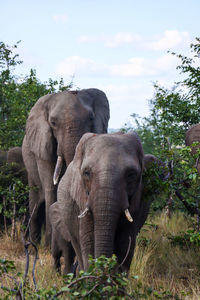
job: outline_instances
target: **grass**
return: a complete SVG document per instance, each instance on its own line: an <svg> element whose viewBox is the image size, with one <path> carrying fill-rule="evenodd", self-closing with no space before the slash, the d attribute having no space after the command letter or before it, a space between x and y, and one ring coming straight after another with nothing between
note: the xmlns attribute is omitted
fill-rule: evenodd
<svg viewBox="0 0 200 300"><path fill-rule="evenodd" d="M173 246L168 238L169 235L177 235L181 232L191 228L192 219L181 213L174 213L169 220L163 212L150 217L138 236L136 248L129 275L129 287L130 291L137 291L137 296L141 299L173 299L169 295L178 295L179 299L192 300L200 300L200 249L193 247L189 247ZM39 256L36 267L36 278L38 287L48 288L55 285L60 289L63 285L63 278L55 272L52 266L52 260L50 252L42 246L39 249ZM24 272L26 260L22 243L20 239L13 241L5 234L0 237L0 258L3 258L14 261L19 272ZM6 277L3 280L3 284L12 288L13 281ZM142 297L142 293L146 294L151 290L157 291L146 298ZM30 266L29 277L32 283L31 268ZM34 256L31 254L31 264L32 266Z"/></svg>
<svg viewBox="0 0 200 300"><path fill-rule="evenodd" d="M163 291L170 291L173 295L177 294L184 299L192 300L196 300L200 299L200 249L193 247L189 247L183 248L179 246L173 247L168 238L169 235L178 235L180 232L185 231L191 226L191 219L180 213L173 214L171 219L168 219L164 213L152 217L147 221L157 225L155 226L145 225L142 229L138 237L138 242L136 246L135 252L130 271L130 275L137 275L139 280L131 280L131 289L136 288L138 283L142 286L142 290L145 291L145 288L150 287L156 290Z"/></svg>

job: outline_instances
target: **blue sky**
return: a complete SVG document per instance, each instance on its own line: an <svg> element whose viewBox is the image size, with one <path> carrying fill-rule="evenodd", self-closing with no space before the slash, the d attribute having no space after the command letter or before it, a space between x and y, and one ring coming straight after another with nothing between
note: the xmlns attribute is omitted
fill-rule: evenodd
<svg viewBox="0 0 200 300"><path fill-rule="evenodd" d="M67 84L73 76L74 87L84 88L95 87L102 89L106 94L110 102L111 116L109 128L118 128L131 121L130 114L136 113L142 116L147 116L149 111L148 101L153 95L153 82L158 82L167 87L171 87L178 78L177 68L178 60L167 52L169 50L184 54L188 54L190 42L194 42L196 36L200 36L200 23L199 18L200 0L140 0L136 1L132 0L59 0L55 1L49 0L34 1L24 0L1 1L0 34L0 40L7 44L11 45L21 40L18 51L24 63L18 69L19 73L25 75L29 73L30 68L35 68L39 79L44 82L49 78L58 79L62 76Z"/></svg>

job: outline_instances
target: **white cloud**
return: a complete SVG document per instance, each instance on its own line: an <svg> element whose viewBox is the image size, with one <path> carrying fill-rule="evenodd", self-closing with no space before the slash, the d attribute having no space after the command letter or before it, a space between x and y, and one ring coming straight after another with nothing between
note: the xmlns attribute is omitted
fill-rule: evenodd
<svg viewBox="0 0 200 300"><path fill-rule="evenodd" d="M99 64L90 59L79 56L69 56L71 57L67 57L64 61L57 65L56 69L56 73L59 75L64 76L72 76L76 75L81 76L90 76L95 75L106 74L107 73L107 69L106 65Z"/></svg>
<svg viewBox="0 0 200 300"><path fill-rule="evenodd" d="M175 70L177 63L177 58L170 54L166 54L154 59L146 59L142 57L132 57L126 62L119 64L102 64L88 58L83 57L79 56L72 56L68 57L62 62L57 65L56 69L56 73L60 76L85 76L108 77L136 77L149 76L153 77L161 75L169 76L170 72Z"/></svg>
<svg viewBox="0 0 200 300"><path fill-rule="evenodd" d="M145 61L144 58L141 58L135 57L130 59L129 59L128 63L124 64L115 64L110 66L110 73L115 76L139 76L143 74L144 72L144 65Z"/></svg>
<svg viewBox="0 0 200 300"><path fill-rule="evenodd" d="M190 36L188 32L182 32L175 30L165 30L161 36L155 37L151 37L147 40L146 38L139 35L139 34L128 32L119 32L111 36L102 35L98 36L93 36L83 35L78 38L78 41L82 43L95 42L99 42L103 43L105 47L114 48L126 45L134 46L134 48L149 49L156 51L161 50L166 50L173 49L179 47L187 47L190 42Z"/></svg>
<svg viewBox="0 0 200 300"><path fill-rule="evenodd" d="M83 35L79 37L78 38L77 40L81 43L92 42L96 42L100 40L100 38L98 37Z"/></svg>
<svg viewBox="0 0 200 300"><path fill-rule="evenodd" d="M167 55L163 55L159 57L156 61L156 62L155 66L157 70L162 71L168 71L173 68L174 69L176 68L177 64L177 57L174 56L170 54L165 54Z"/></svg>
<svg viewBox="0 0 200 300"><path fill-rule="evenodd" d="M105 46L108 47L118 47L122 45L129 44L137 43L141 41L141 37L139 35L127 32L117 32L113 37L109 37L105 38Z"/></svg>
<svg viewBox="0 0 200 300"><path fill-rule="evenodd" d="M131 114L135 113L141 116L147 116L149 112L148 100L151 96L153 92L153 87L151 83L146 83L144 90L144 83L142 82L135 81L134 84L130 83L122 83L118 85L114 84L104 85L98 87L103 90L106 94L109 100L111 117L109 123L109 128L118 128L122 127L125 123L129 123L133 122L133 118L130 117Z"/></svg>
<svg viewBox="0 0 200 300"><path fill-rule="evenodd" d="M67 58L63 61L63 62L57 65L56 69L56 73L61 75L64 76L72 76L76 74L76 73L80 73L83 69L84 70L88 69L88 67L93 65L93 61L89 60L90 59L83 58L79 56L71 56Z"/></svg>
<svg viewBox="0 0 200 300"><path fill-rule="evenodd" d="M53 16L53 20L58 23L67 23L68 19L68 16L65 14L58 14Z"/></svg>
<svg viewBox="0 0 200 300"><path fill-rule="evenodd" d="M184 46L188 45L188 44L190 40L189 33L187 32L180 32L176 30L168 30L164 32L162 37L161 37L155 41L149 43L149 47L153 50L166 50L173 49L177 47Z"/></svg>
<svg viewBox="0 0 200 300"><path fill-rule="evenodd" d="M106 47L113 48L121 46L127 44L133 44L138 43L141 41L141 37L137 34L126 32L119 32L112 36L101 35L99 36L91 36L83 35L78 38L78 41L82 43L89 42L100 42L104 44L105 46Z"/></svg>
<svg viewBox="0 0 200 300"><path fill-rule="evenodd" d="M103 64L97 63L90 59L78 56L72 56L65 59L64 61L57 65L56 69L56 73L62 76L84 75L84 76L89 75L96 75L105 77L106 76L119 76L124 77L137 76L141 75L145 73L145 61L143 58L139 58L135 57L130 59L127 63L121 64Z"/></svg>

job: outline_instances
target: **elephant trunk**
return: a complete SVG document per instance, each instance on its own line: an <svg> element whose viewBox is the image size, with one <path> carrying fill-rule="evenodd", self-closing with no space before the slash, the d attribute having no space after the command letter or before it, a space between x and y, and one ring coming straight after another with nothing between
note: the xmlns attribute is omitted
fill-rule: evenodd
<svg viewBox="0 0 200 300"><path fill-rule="evenodd" d="M111 193L103 191L103 195L99 194L96 200L95 209L93 213L94 215L94 253L95 259L101 255L105 255L107 257L111 257L114 252L114 243L116 230L119 217L121 211L116 198L114 191L109 195L107 195Z"/></svg>
<svg viewBox="0 0 200 300"><path fill-rule="evenodd" d="M61 147L60 152L62 153L61 156L64 156L64 159L66 163L66 166L68 166L73 159L74 157L76 146L78 143L81 137L82 136L78 133L71 136L71 135L64 138L65 144Z"/></svg>

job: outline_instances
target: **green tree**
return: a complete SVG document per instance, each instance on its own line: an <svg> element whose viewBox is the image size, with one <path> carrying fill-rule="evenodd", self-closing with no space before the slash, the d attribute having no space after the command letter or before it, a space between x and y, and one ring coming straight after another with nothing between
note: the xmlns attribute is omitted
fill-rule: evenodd
<svg viewBox="0 0 200 300"><path fill-rule="evenodd" d="M194 156L191 155L191 149L185 146L185 138L186 130L192 125L200 122L200 66L200 38L196 38L196 42L190 45L191 55L189 58L181 54L171 53L180 59L180 65L177 66L177 70L184 75L184 79L178 82L170 89L163 87L157 83L154 84L154 93L153 97L150 101L150 115L145 119L133 114L134 124L134 129L138 132L143 144L145 153L152 153L168 164L170 176L164 186L165 190L163 201L158 202L154 202L154 207L162 207L168 203L173 202L174 207L181 208L186 207L188 211L199 214L200 201L198 196L199 194L200 178L196 166L196 162L199 158L200 151ZM181 201L173 201L179 199Z"/></svg>
<svg viewBox="0 0 200 300"><path fill-rule="evenodd" d="M69 89L72 87L72 81L69 85L65 85L62 77L59 82L51 79L43 83L36 77L36 70L31 69L29 75L22 77L14 75L14 71L16 66L22 63L18 54L14 54L13 52L18 46L19 42L13 46L6 45L2 42L0 42L0 148L5 149L15 146L21 146L24 134L25 125L28 113L39 97L40 97L46 94Z"/></svg>

